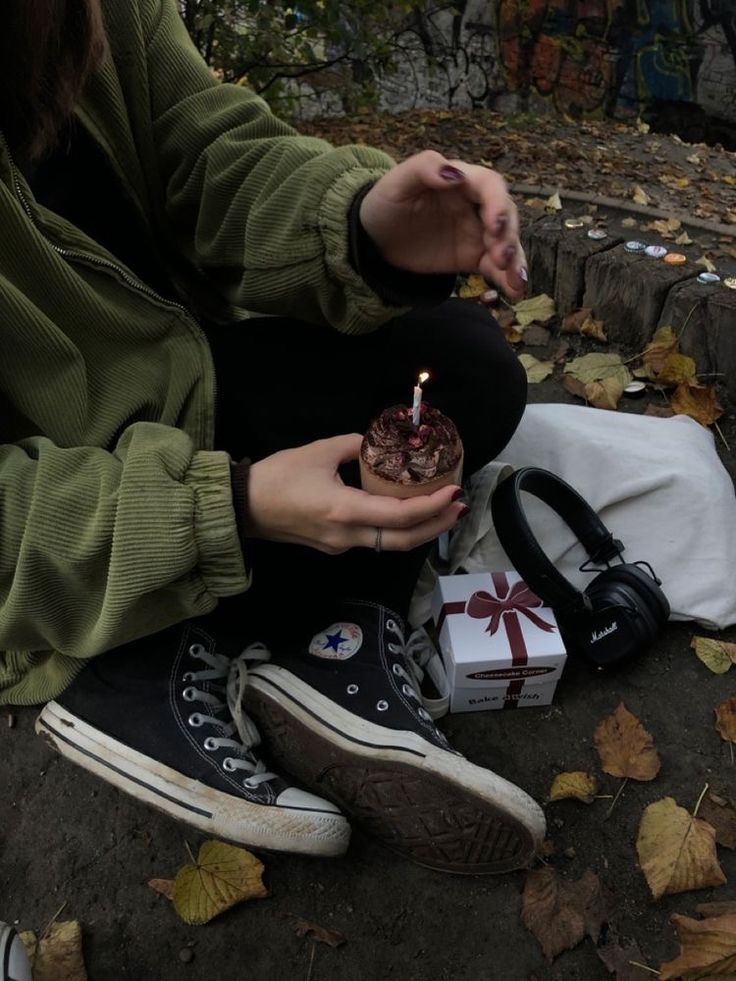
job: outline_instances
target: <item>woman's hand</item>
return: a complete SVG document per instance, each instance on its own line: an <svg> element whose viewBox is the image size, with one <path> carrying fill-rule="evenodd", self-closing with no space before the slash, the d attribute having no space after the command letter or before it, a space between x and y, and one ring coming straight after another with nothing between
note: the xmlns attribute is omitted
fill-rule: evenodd
<svg viewBox="0 0 736 981"><path fill-rule="evenodd" d="M371 189L361 203L360 216L363 227L387 261L398 268L417 273L480 273L515 299L521 296L528 278L525 258L518 236L518 214L502 177L488 168L445 158L435 151L425 151L409 158L385 174Z"/></svg>
<svg viewBox="0 0 736 981"><path fill-rule="evenodd" d="M362 437L356 433L313 442L301 447L280 451L252 465L249 471L247 533L252 537L309 546L330 554L337 554L356 546L375 547L377 527L382 529L381 544L383 550L405 551L432 540L452 527L466 511L466 506L454 500L462 490L456 485L445 487L432 494L403 500L374 495L346 486L338 474L338 465L358 458Z"/></svg>

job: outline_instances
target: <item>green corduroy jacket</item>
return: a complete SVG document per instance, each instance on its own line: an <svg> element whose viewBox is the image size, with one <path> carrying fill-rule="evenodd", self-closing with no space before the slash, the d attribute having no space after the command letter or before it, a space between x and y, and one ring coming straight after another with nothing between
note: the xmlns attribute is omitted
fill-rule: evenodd
<svg viewBox="0 0 736 981"><path fill-rule="evenodd" d="M227 454L213 450L215 378L207 342L194 316L148 290L117 260L76 228L38 205L0 139L0 703L33 704L58 695L88 659L105 650L212 609L219 599L246 590L250 576L236 531ZM111 54L86 89L77 114L108 158L133 206L139 210L175 281L211 319L233 320L241 310L294 315L348 332L367 331L396 314L357 276L348 259L348 210L357 192L393 165L388 156L364 147L333 148L321 141L302 137L272 115L263 101L243 88L218 84L193 48L172 0L103 0Z"/></svg>

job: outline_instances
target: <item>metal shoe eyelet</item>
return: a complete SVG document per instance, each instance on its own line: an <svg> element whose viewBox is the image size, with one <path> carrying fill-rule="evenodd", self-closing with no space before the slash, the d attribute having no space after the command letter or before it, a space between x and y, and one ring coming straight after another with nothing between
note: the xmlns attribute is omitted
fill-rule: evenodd
<svg viewBox="0 0 736 981"><path fill-rule="evenodd" d="M204 653L205 653L205 648L201 643L196 643L191 645L189 649L189 654L192 656L197 657Z"/></svg>
<svg viewBox="0 0 736 981"><path fill-rule="evenodd" d="M422 708L418 709L418 714L423 720L427 721L431 721L431 716L427 711Z"/></svg>
<svg viewBox="0 0 736 981"><path fill-rule="evenodd" d="M189 716L188 720L188 724L193 727L200 727L203 725L203 721L202 716L198 713L194 713Z"/></svg>
<svg viewBox="0 0 736 981"><path fill-rule="evenodd" d="M205 749L210 752L218 750L217 743L213 737L207 737L203 744Z"/></svg>
<svg viewBox="0 0 736 981"><path fill-rule="evenodd" d="M394 644L390 642L386 645L390 653L395 654L399 653L400 648L395 644Z"/></svg>
<svg viewBox="0 0 736 981"><path fill-rule="evenodd" d="M381 712L386 711L389 707L389 703L385 700L380 700L376 705L376 709Z"/></svg>
<svg viewBox="0 0 736 981"><path fill-rule="evenodd" d="M227 772L233 772L236 768L232 759L228 757L222 761L222 768Z"/></svg>
<svg viewBox="0 0 736 981"><path fill-rule="evenodd" d="M248 789L254 790L258 788L258 784L250 777L243 780L243 786Z"/></svg>
<svg viewBox="0 0 736 981"><path fill-rule="evenodd" d="M359 690L359 686L355 684L349 684L346 689L346 692L350 695L356 694Z"/></svg>
<svg viewBox="0 0 736 981"><path fill-rule="evenodd" d="M397 676L401 677L403 674L403 670L400 664L395 663L392 668L393 673Z"/></svg>
<svg viewBox="0 0 736 981"><path fill-rule="evenodd" d="M402 690L403 694L408 697L416 695L414 691L408 684L402 684Z"/></svg>
<svg viewBox="0 0 736 981"><path fill-rule="evenodd" d="M397 630L397 625L393 619L387 619L386 624L387 629L393 632Z"/></svg>
<svg viewBox="0 0 736 981"><path fill-rule="evenodd" d="M195 680L195 676L193 672L187 671L182 677L183 682L190 682Z"/></svg>
<svg viewBox="0 0 736 981"><path fill-rule="evenodd" d="M196 689L192 687L188 687L182 692L182 696L185 700L190 702L196 700L197 694Z"/></svg>

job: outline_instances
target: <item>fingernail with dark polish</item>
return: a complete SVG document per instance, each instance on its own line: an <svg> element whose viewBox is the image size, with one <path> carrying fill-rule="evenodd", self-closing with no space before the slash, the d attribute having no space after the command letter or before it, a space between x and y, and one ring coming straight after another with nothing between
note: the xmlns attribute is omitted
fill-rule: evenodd
<svg viewBox="0 0 736 981"><path fill-rule="evenodd" d="M446 165L441 168L439 172L442 178L448 181L455 182L459 182L465 179L465 174L460 170L450 165Z"/></svg>
<svg viewBox="0 0 736 981"><path fill-rule="evenodd" d="M515 246L507 246L504 250L504 256L509 260L513 259L517 251Z"/></svg>
<svg viewBox="0 0 736 981"><path fill-rule="evenodd" d="M522 279L524 283L528 283L528 272L525 266L520 266L518 270L518 276Z"/></svg>
<svg viewBox="0 0 736 981"><path fill-rule="evenodd" d="M494 224L492 230L492 234L497 237L501 236L505 230L508 224L508 216L502 213L498 218Z"/></svg>
<svg viewBox="0 0 736 981"><path fill-rule="evenodd" d="M463 494L464 493L462 488L458 488L453 494L450 501L454 502L458 500Z"/></svg>
<svg viewBox="0 0 736 981"><path fill-rule="evenodd" d="M463 505L463 507L458 516L458 520L462 519L463 518L469 514L471 509L467 505Z"/></svg>

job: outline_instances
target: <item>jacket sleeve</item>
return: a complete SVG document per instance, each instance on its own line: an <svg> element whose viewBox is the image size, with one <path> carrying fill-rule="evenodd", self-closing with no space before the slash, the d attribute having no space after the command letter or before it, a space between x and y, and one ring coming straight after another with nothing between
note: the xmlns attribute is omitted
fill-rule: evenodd
<svg viewBox="0 0 736 981"><path fill-rule="evenodd" d="M0 650L0 702L35 702L57 695L80 667L80 662L105 650L215 608L218 598L243 591L249 584L235 524L230 481L230 460L226 453L194 450L190 437L178 430L153 423L137 423L124 432L112 453L94 447L61 448L42 436L0 448Z"/></svg>
<svg viewBox="0 0 736 981"><path fill-rule="evenodd" d="M263 100L243 87L218 83L196 51L172 0L139 0L147 53L148 81L156 157L166 197L167 215L179 248L230 304L256 312L298 316L304 320L329 323L346 332L357 333L371 329L399 312L367 285L349 262L348 215L353 197L394 165L390 156L363 146L335 148L321 140L301 136L274 116Z"/></svg>

